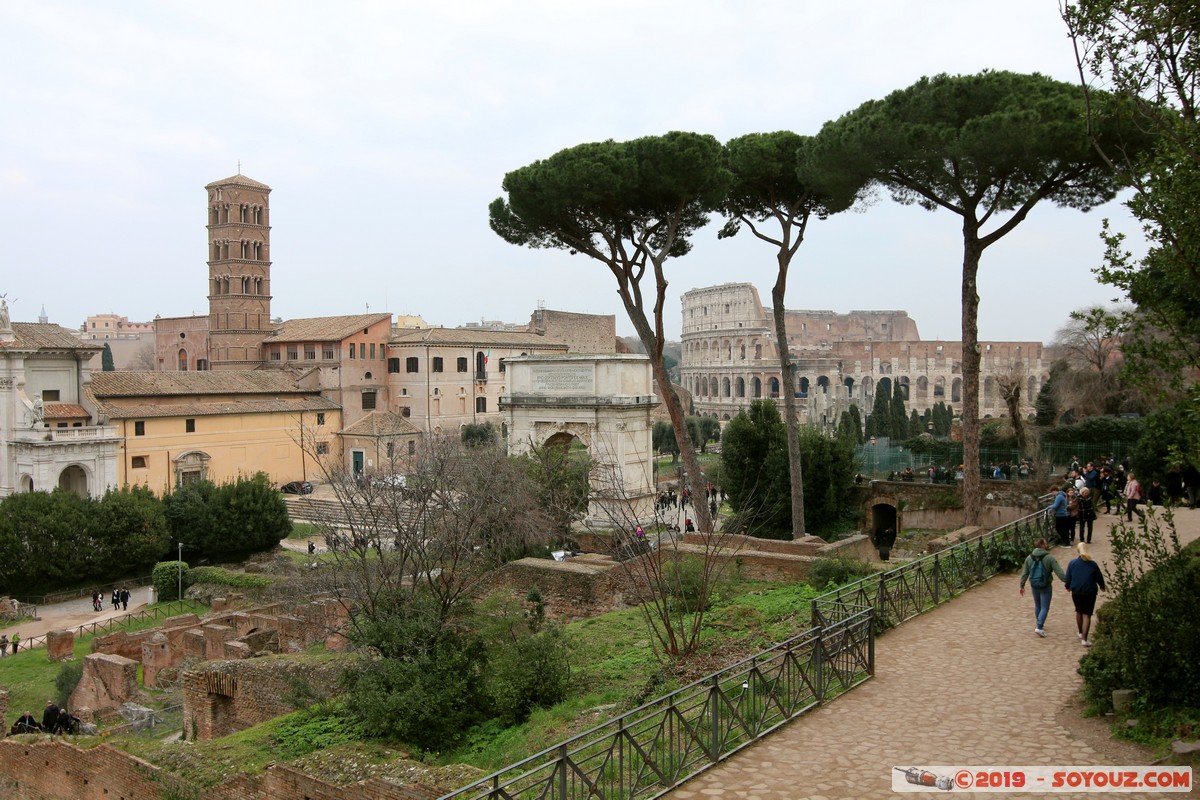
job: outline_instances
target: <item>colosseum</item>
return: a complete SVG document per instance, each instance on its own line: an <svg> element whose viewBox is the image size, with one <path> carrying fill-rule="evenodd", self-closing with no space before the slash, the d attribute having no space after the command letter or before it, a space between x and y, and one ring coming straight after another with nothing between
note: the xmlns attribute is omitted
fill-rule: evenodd
<svg viewBox="0 0 1200 800"><path fill-rule="evenodd" d="M893 392L893 381L898 382L909 408L921 412L944 400L958 415L962 412L961 341L921 341L916 322L904 311L853 311L843 314L820 310L787 310L786 317L787 346L796 376L801 420L824 426L836 425L842 411L852 403L869 415L876 391ZM695 413L727 421L758 397L780 398L781 371L771 310L763 306L755 286L747 283L730 283L687 291L682 297L683 320L681 378L683 386L692 394ZM1041 383L1048 379L1049 361L1044 362L1042 342L980 342L981 354L980 418L1008 416L999 392L1000 381L1020 380L1022 413L1030 416Z"/></svg>

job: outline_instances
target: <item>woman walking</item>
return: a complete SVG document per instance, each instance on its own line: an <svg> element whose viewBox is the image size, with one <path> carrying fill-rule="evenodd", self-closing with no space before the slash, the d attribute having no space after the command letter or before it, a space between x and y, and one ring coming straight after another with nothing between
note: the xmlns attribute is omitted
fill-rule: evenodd
<svg viewBox="0 0 1200 800"><path fill-rule="evenodd" d="M1072 594L1079 637L1084 647L1091 647L1090 633L1091 621L1094 612L1098 591L1106 588L1102 572L1090 554L1087 543L1080 541L1077 547L1079 555L1068 564L1064 580L1067 590Z"/></svg>

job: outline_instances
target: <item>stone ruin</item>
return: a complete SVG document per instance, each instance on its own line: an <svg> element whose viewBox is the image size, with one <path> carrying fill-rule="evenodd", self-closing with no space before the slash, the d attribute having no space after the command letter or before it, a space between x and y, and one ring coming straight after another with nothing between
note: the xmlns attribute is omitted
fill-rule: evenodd
<svg viewBox="0 0 1200 800"><path fill-rule="evenodd" d="M280 603L248 610L229 610L229 603L223 598L213 602L214 611L202 617L191 614L166 619L160 628L130 633L121 630L95 639L92 645L93 653L84 658L82 677L67 706L74 711L102 712L120 707L138 696L137 667L142 666L142 685L147 688L171 688L179 682L185 664L215 660L237 660L271 654L300 652L319 642L332 651L348 650L348 643L342 631L348 618L344 608L336 599L320 599L293 610ZM71 631L51 632L47 638L49 659L57 661L73 658L74 635Z"/></svg>

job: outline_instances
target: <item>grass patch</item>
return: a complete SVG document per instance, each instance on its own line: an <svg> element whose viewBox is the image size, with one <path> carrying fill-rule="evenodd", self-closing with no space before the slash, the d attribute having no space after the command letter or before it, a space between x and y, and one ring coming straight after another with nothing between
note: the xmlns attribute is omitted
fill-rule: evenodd
<svg viewBox="0 0 1200 800"><path fill-rule="evenodd" d="M59 663L48 661L46 647L21 651L0 661L0 683L10 691L8 721L10 725L25 711L29 710L40 720L45 701L55 697L55 681L60 669ZM112 630L97 634L88 634L76 637L74 644L74 658L79 662L92 652L92 643L97 635L104 636ZM159 627L166 617L136 620L113 627L113 631L120 630L131 632ZM209 610L206 605L188 602L183 605L182 610L173 611L170 616L191 613L203 613ZM173 604L164 602L145 607L148 609L165 608Z"/></svg>
<svg viewBox="0 0 1200 800"><path fill-rule="evenodd" d="M1200 736L1200 709L1192 708L1164 708L1162 709L1139 709L1130 715L1119 716L1113 726L1114 736L1147 746L1155 750L1156 754L1163 756L1171 754L1171 742L1177 739L1192 741ZM1137 723L1130 725L1131 720Z"/></svg>
<svg viewBox="0 0 1200 800"><path fill-rule="evenodd" d="M290 539L307 539L319 535L321 532L318 526L309 523L301 522L293 522L291 532L287 538Z"/></svg>

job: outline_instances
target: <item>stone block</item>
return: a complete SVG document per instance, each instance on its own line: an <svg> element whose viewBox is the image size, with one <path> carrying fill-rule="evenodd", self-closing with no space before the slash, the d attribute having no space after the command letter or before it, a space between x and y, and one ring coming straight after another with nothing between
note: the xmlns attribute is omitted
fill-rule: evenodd
<svg viewBox="0 0 1200 800"><path fill-rule="evenodd" d="M185 631L182 640L183 645L182 650L184 659L189 659L206 660L206 641L204 631L198 628L194 628Z"/></svg>
<svg viewBox="0 0 1200 800"><path fill-rule="evenodd" d="M224 643L224 658L229 660L250 658L252 654L250 646L244 642L234 641L228 641Z"/></svg>
<svg viewBox="0 0 1200 800"><path fill-rule="evenodd" d="M71 696L68 707L75 708L86 706L94 710L99 710L116 707L136 696L138 691L137 680L137 672L138 662L118 655L102 654L92 654L85 657L83 672L79 683Z"/></svg>
<svg viewBox="0 0 1200 800"><path fill-rule="evenodd" d="M165 634L158 632L142 644L143 684L148 687L158 687L158 678L161 671L172 666L172 658L170 642Z"/></svg>
<svg viewBox="0 0 1200 800"><path fill-rule="evenodd" d="M175 628L186 627L200 623L200 618L195 614L187 614L165 619L161 627L165 630Z"/></svg>
<svg viewBox="0 0 1200 800"><path fill-rule="evenodd" d="M47 635L47 653L49 661L60 662L74 659L74 640L75 636L73 631L50 631Z"/></svg>
<svg viewBox="0 0 1200 800"><path fill-rule="evenodd" d="M236 633L232 627L225 625L206 625L202 628L205 642L205 660L224 658L224 643L236 638Z"/></svg>
<svg viewBox="0 0 1200 800"><path fill-rule="evenodd" d="M1124 689L1120 689L1112 691L1112 700L1113 708L1116 713L1127 713L1131 710L1135 696L1134 690Z"/></svg>

